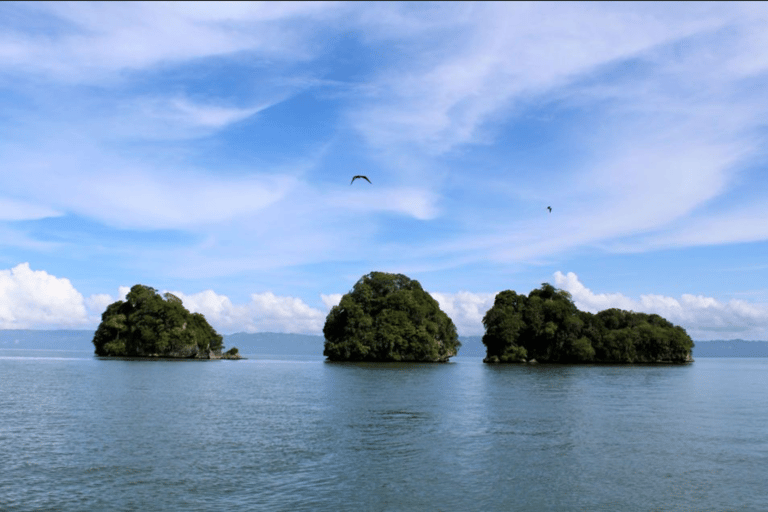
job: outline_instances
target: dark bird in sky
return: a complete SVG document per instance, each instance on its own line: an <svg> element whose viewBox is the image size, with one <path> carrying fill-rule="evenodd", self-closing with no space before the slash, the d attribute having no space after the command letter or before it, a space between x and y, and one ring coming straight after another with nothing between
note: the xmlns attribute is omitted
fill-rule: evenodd
<svg viewBox="0 0 768 512"><path fill-rule="evenodd" d="M372 182L365 176L361 175L357 175L353 177L351 183L350 181L350 186L356 179L360 178L364 179L370 183Z"/></svg>
<svg viewBox="0 0 768 512"><path fill-rule="evenodd" d="M551 206L549 206L547 207L550 213L551 213L552 209Z"/></svg>

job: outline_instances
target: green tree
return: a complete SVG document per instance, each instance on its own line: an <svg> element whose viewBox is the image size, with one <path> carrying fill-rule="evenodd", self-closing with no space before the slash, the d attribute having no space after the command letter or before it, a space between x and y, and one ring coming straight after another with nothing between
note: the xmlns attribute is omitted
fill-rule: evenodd
<svg viewBox="0 0 768 512"><path fill-rule="evenodd" d="M599 362L639 363L648 362L689 362L693 342L682 327L675 326L658 315L641 313L612 308L595 314L579 311L566 291L559 290L544 282L541 287L530 292L527 297L508 290L497 295L493 306L482 319L486 330L483 340L487 351L486 362L516 362L528 357L543 362L562 362L566 363Z"/></svg>
<svg viewBox="0 0 768 512"><path fill-rule="evenodd" d="M127 318L126 314L120 312L121 306L125 303L122 301L117 301L107 307L106 311L102 315L102 321L95 332L93 342L95 346L95 353L100 356L113 355L126 355L126 350L125 343L128 337L128 333Z"/></svg>
<svg viewBox="0 0 768 512"><path fill-rule="evenodd" d="M578 315L578 311L567 291L557 289L547 283L543 283L539 289L532 290L529 294L523 317L527 327L521 334L520 345L526 348L529 357L542 361L560 361L568 358L569 347L580 337L581 328L583 323Z"/></svg>
<svg viewBox="0 0 768 512"><path fill-rule="evenodd" d="M345 294L338 305L333 307L327 316L323 331L325 336L324 355L331 361L445 361L456 354L460 345L455 326L451 320L439 307L437 301L424 291L418 282L403 275L380 272L371 272L360 279L349 293Z"/></svg>
<svg viewBox="0 0 768 512"><path fill-rule="evenodd" d="M595 355L595 350L587 337L583 336L568 344L560 360L564 362L580 363L581 362L589 362L594 361Z"/></svg>
<svg viewBox="0 0 768 512"><path fill-rule="evenodd" d="M223 337L212 328L201 314L188 312L178 297L168 293L162 296L152 287L141 285L134 285L124 300L110 304L102 315L102 320L95 333L93 341L96 354L102 356L140 356L205 357L211 352L218 354L223 347Z"/></svg>
<svg viewBox="0 0 768 512"><path fill-rule="evenodd" d="M520 334L525 330L526 326L523 316L527 300L526 296L517 294L513 291L507 290L497 294L494 301L494 306L486 312L483 321L485 332L482 341L486 348L487 353L486 358L489 362L512 362L525 360L527 353L526 349L518 345Z"/></svg>

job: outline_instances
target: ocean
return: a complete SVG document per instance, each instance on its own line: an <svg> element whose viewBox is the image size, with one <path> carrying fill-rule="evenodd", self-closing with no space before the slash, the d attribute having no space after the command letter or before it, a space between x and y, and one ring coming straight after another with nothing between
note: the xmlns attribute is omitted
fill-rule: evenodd
<svg viewBox="0 0 768 512"><path fill-rule="evenodd" d="M765 477L768 466L768 358L699 358L690 365L665 366L484 365L480 357L458 357L445 364L383 363L329 363L319 356L250 354L242 361L156 361L96 358L88 351L0 349L0 511L211 511L232 510L313 511L768 511Z"/></svg>

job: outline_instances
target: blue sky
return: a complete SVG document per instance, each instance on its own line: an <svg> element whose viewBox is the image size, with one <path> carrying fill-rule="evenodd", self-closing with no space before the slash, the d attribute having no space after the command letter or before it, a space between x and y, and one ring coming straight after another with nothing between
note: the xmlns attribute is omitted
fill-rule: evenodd
<svg viewBox="0 0 768 512"><path fill-rule="evenodd" d="M729 338L768 339L768 5L764 3L158 3L1 3L0 16L0 328L96 328L102 310L137 282L179 295L189 309L202 312L219 332L258 331L320 333L327 313L361 276L375 270L402 273L420 282L454 320L461 336L483 334L481 319L501 289L527 293L546 281L571 292L578 307L592 311L613 307L661 314L699 340ZM356 174L368 175L372 183L349 181Z"/></svg>

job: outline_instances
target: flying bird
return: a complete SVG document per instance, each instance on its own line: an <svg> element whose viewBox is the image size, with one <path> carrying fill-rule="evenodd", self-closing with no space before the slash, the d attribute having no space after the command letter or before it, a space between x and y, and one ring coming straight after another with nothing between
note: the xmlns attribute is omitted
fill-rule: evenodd
<svg viewBox="0 0 768 512"><path fill-rule="evenodd" d="M361 175L357 175L353 177L351 183L350 181L350 186L356 179L360 178L364 179L370 183L372 182L365 176Z"/></svg>
<svg viewBox="0 0 768 512"><path fill-rule="evenodd" d="M550 213L551 213L552 209L551 206L549 206L547 207Z"/></svg>

